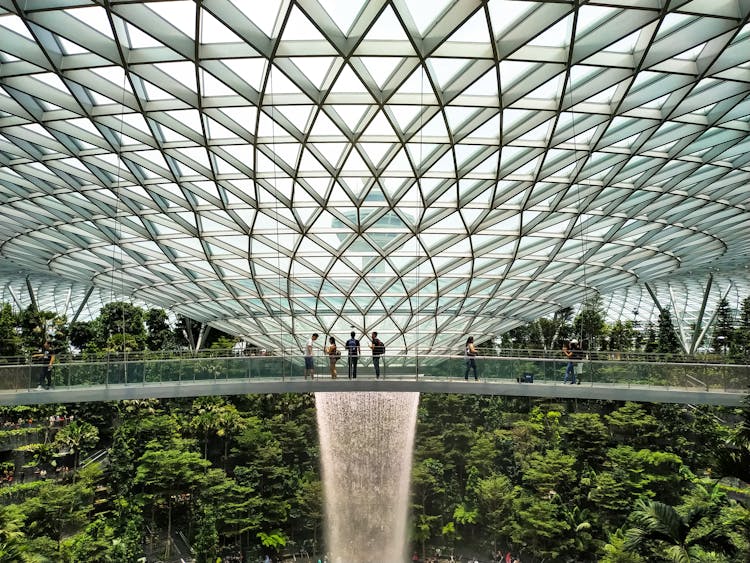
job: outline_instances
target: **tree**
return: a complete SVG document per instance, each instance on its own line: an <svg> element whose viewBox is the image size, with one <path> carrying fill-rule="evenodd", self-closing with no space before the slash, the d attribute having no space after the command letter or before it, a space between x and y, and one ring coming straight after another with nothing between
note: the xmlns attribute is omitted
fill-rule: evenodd
<svg viewBox="0 0 750 563"><path fill-rule="evenodd" d="M139 485L144 494L155 500L157 506L166 506L167 516L167 537L171 539L172 529L172 512L175 504L179 499L178 495L185 494L190 498L206 484L206 470L210 467L210 463L202 458L197 452L185 451L178 441L172 449L165 450L148 448L138 461L138 466L133 483ZM166 547L165 557L169 558L170 544L168 540Z"/></svg>
<svg viewBox="0 0 750 563"><path fill-rule="evenodd" d="M74 469L78 470L79 461L81 452L95 445L98 441L98 428L87 422L80 422L76 420L68 424L58 431L55 437L55 442L68 448L74 453Z"/></svg>
<svg viewBox="0 0 750 563"><path fill-rule="evenodd" d="M75 322L70 325L69 329L70 341L72 345L80 350L84 350L94 348L96 347L96 341L97 327L95 322Z"/></svg>
<svg viewBox="0 0 750 563"><path fill-rule="evenodd" d="M111 302L101 308L97 323L98 332L97 341L100 347L109 347L123 352L125 347L131 347L135 350L143 350L146 342L146 331L144 323L144 310L128 302Z"/></svg>
<svg viewBox="0 0 750 563"><path fill-rule="evenodd" d="M736 349L736 355L746 361L750 361L750 295L742 301L738 326L735 330L732 340Z"/></svg>
<svg viewBox="0 0 750 563"><path fill-rule="evenodd" d="M173 333L169 323L167 313L163 309L157 308L151 308L146 311L145 320L147 331L146 344L148 349L154 351L165 350L173 346L174 342Z"/></svg>
<svg viewBox="0 0 750 563"><path fill-rule="evenodd" d="M7 506L0 506L0 563L41 563L42 559L31 552L26 541L26 535L22 530L24 523L24 517L19 506L13 505Z"/></svg>
<svg viewBox="0 0 750 563"><path fill-rule="evenodd" d="M196 532L194 537L193 546L196 552L197 563L215 563L219 545L219 537L217 529L217 519L213 507L202 502L198 504L196 512Z"/></svg>
<svg viewBox="0 0 750 563"><path fill-rule="evenodd" d="M722 353L726 353L730 346L735 324L732 311L729 303L726 298L722 298L717 305L717 312L713 334L713 346L716 351Z"/></svg>
<svg viewBox="0 0 750 563"><path fill-rule="evenodd" d="M664 309L660 311L658 321L657 352L664 354L678 353L680 350L680 342L671 318L671 314L668 310Z"/></svg>
<svg viewBox="0 0 750 563"><path fill-rule="evenodd" d="M21 339L18 333L18 320L17 315L13 313L11 306L7 303L3 303L0 307L0 356L4 357L21 355Z"/></svg>
<svg viewBox="0 0 750 563"><path fill-rule="evenodd" d="M623 323L621 320L617 320L610 329L609 344L609 349L611 350L626 351L632 349L635 337L635 331L633 321L627 321Z"/></svg>
<svg viewBox="0 0 750 563"><path fill-rule="evenodd" d="M599 561L599 563L644 563L645 560L640 555L625 547L625 537L623 529L618 529L609 536L609 542L603 547L604 555Z"/></svg>
<svg viewBox="0 0 750 563"><path fill-rule="evenodd" d="M606 333L606 325L601 297L599 294L595 294L586 300L582 308L574 320L573 325L575 334L579 335L584 347L591 350L597 350L602 336Z"/></svg>
<svg viewBox="0 0 750 563"><path fill-rule="evenodd" d="M570 526L563 516L561 504L548 498L541 498L537 495L521 494L513 503L515 517L510 522L512 542L518 546L524 546L536 557L543 558L556 559L563 553L569 552L574 542L571 536Z"/></svg>
<svg viewBox="0 0 750 563"><path fill-rule="evenodd" d="M483 479L479 479L473 492L479 507L479 521L489 534L492 539L493 551L497 550L498 541L507 542L512 530L509 523L513 515L513 503L520 491L514 487L509 478L505 475L495 474Z"/></svg>
<svg viewBox="0 0 750 563"><path fill-rule="evenodd" d="M644 350L647 353L654 353L658 351L657 334L655 329L653 323L649 322L646 326L645 333L646 331Z"/></svg>
<svg viewBox="0 0 750 563"><path fill-rule="evenodd" d="M609 441L607 429L598 413L572 413L567 418L566 423L561 429L561 435L567 452L574 454L578 464L595 465L604 458L606 445Z"/></svg>
<svg viewBox="0 0 750 563"><path fill-rule="evenodd" d="M639 499L636 504L636 508L632 515L633 526L626 531L625 547L652 557L658 557L674 563L686 563L705 560L701 557L704 547L710 551L730 551L731 546L727 538L712 526L701 526L703 519L712 519L719 511L719 507L723 500L722 495L713 495L708 502L698 503L688 508L683 516L674 506L651 500Z"/></svg>

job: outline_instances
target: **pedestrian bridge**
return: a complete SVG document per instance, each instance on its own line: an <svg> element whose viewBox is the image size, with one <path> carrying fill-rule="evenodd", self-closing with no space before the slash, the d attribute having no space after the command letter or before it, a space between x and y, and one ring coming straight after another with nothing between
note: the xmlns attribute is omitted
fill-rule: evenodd
<svg viewBox="0 0 750 563"><path fill-rule="evenodd" d="M479 380L464 381L464 359L453 356L388 356L381 360L385 377L375 379L370 357L360 357L357 380L347 378L347 360L338 361L338 378L330 377L327 357L316 358L316 378L305 380L303 359L299 356L189 357L148 359L140 356L111 358L93 362L76 360L59 363L53 369L52 389L36 389L43 367L36 365L0 365L0 405L18 405L245 394L384 391L393 392L454 393L550 398L679 403L738 406L750 392L750 365L678 362L674 363L614 359L588 360L580 362L579 384L562 384L566 362L559 359L511 357L477 357Z"/></svg>

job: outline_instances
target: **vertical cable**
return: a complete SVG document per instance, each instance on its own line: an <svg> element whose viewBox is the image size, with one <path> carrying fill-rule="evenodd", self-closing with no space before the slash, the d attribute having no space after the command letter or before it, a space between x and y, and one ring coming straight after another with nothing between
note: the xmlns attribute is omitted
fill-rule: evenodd
<svg viewBox="0 0 750 563"><path fill-rule="evenodd" d="M270 106L271 130L272 135L271 144L273 176L273 188L275 193L274 212L276 243L277 279L278 307L277 316L278 332L278 344L281 348L280 352L283 358L284 353L282 317L283 299L281 289L282 285L281 260L281 251L279 217L280 203L278 195L277 158L276 149L275 104L273 100L274 93L273 82L273 76L274 72L272 59L269 58L269 85L271 101Z"/></svg>
<svg viewBox="0 0 750 563"><path fill-rule="evenodd" d="M581 243L581 265L583 276L584 293L583 308L585 312L589 299L589 289L587 279L586 264L587 260L586 256L587 248L584 221L582 217L583 211L582 206L583 202L581 194L581 187L578 178L579 174L578 157L578 144L575 117L575 113L573 110L573 91L572 68L568 68L569 78L569 97L570 101L569 110L571 114L571 127L573 135L574 158L575 162L574 167L574 175L573 180L575 181L577 205L577 221L579 224L579 236ZM582 345L584 341L585 321L585 317L581 317L581 333L579 337ZM571 234L575 236L575 222L571 230Z"/></svg>

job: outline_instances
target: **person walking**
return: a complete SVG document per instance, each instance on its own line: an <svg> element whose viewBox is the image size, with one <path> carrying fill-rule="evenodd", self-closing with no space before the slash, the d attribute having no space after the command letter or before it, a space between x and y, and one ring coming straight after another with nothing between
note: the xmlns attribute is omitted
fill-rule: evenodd
<svg viewBox="0 0 750 563"><path fill-rule="evenodd" d="M305 360L305 380L309 375L311 379L314 379L314 372L313 349L314 343L318 337L318 333L313 333L311 337L306 344L304 360Z"/></svg>
<svg viewBox="0 0 750 563"><path fill-rule="evenodd" d="M378 333L374 330L371 335L371 342L370 347L372 351L373 361L373 366L375 371L376 379L380 379L380 359L385 353L385 346L383 342L378 338Z"/></svg>
<svg viewBox="0 0 750 563"><path fill-rule="evenodd" d="M361 352L360 341L355 338L355 333L353 330L350 334L350 339L346 341L345 346L348 352L348 379L356 379L357 375L358 359Z"/></svg>
<svg viewBox="0 0 750 563"><path fill-rule="evenodd" d="M55 359L55 355L52 349L49 341L45 341L42 348L36 353L32 355L32 360L42 365L39 375L37 390L48 389L52 386L52 369Z"/></svg>
<svg viewBox="0 0 750 563"><path fill-rule="evenodd" d="M464 380L468 381L470 370L473 370L474 380L478 381L477 369L475 357L477 356L477 351L474 344L473 336L469 336L466 342L464 354L465 363L466 367Z"/></svg>
<svg viewBox="0 0 750 563"><path fill-rule="evenodd" d="M329 364L330 374L332 379L336 379L337 377L336 363L340 357L340 353L337 348L335 339L332 335L329 339L329 344L325 350L328 355L329 359Z"/></svg>
<svg viewBox="0 0 750 563"><path fill-rule="evenodd" d="M575 384L576 382L574 359L577 359L576 349L578 348L578 340L573 339L563 345L562 352L567 360L565 375L563 381L564 385L570 379L570 384Z"/></svg>

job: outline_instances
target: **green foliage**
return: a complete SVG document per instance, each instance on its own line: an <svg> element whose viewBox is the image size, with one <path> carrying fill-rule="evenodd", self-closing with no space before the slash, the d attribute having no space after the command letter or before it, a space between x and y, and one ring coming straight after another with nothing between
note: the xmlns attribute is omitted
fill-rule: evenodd
<svg viewBox="0 0 750 563"><path fill-rule="evenodd" d="M17 315L14 314L9 303L3 303L0 307L0 357L15 356L21 354L22 341L16 330L18 322Z"/></svg>
<svg viewBox="0 0 750 563"><path fill-rule="evenodd" d="M670 314L669 310L665 309L660 311L658 322L658 331L656 351L663 354L671 354L678 353L681 348L679 339Z"/></svg>
<svg viewBox="0 0 750 563"><path fill-rule="evenodd" d="M128 302L113 302L105 305L100 311L96 326L97 330L96 343L101 349L107 349L111 351L129 351L144 350L146 342L146 331L144 323L144 310Z"/></svg>
<svg viewBox="0 0 750 563"><path fill-rule="evenodd" d="M486 553L500 548L522 554L523 560L623 562L662 561L680 552L679 544L647 534L637 547L625 548L625 530L649 528L636 512L651 501L670 508L689 529L681 540L692 561L745 561L749 558L750 516L747 508L730 499L725 485L706 481L699 476L720 472L721 451L740 452L748 444L746 420L730 429L721 420L731 418L721 409L625 403L566 402L457 395L422 395L412 471L412 538L426 555L436 546L452 547L458 553ZM199 561L211 562L231 551L249 561L261 554L304 546L312 553L326 550L321 533L323 510L313 398L309 395L251 395L194 399L125 401L91 406L40 407L0 411L2 417L42 419L61 408L77 420L48 442L23 448L28 463L52 464L62 452L108 446L109 458L104 470L94 464L56 480L52 469L47 480L0 487L0 558L6 545L11 557L44 557L50 561L136 562L151 545L150 557L167 559L164 539L169 531L185 533ZM742 483L733 482L732 497L742 494ZM98 437L83 431L88 425L98 430ZM731 420L745 411L733 411Z"/></svg>
<svg viewBox="0 0 750 563"><path fill-rule="evenodd" d="M77 468L79 463L80 455L94 447L98 441L98 428L87 422L82 422L75 420L62 428L55 434L55 443L71 450L74 455L74 460L73 467Z"/></svg>
<svg viewBox="0 0 750 563"><path fill-rule="evenodd" d="M174 334L169 324L167 313L163 309L155 308L151 308L146 311L145 316L145 322L147 329L146 345L148 349L153 351L166 350L174 347Z"/></svg>
<svg viewBox="0 0 750 563"><path fill-rule="evenodd" d="M602 338L605 334L607 329L601 297L596 294L587 299L580 311L573 321L574 334L578 335L585 348L593 350L597 350L601 344Z"/></svg>
<svg viewBox="0 0 750 563"><path fill-rule="evenodd" d="M196 516L196 530L193 545L198 563L213 563L216 559L219 547L219 536L217 528L217 520L215 511L213 507L204 503L199 503Z"/></svg>
<svg viewBox="0 0 750 563"><path fill-rule="evenodd" d="M609 350L627 351L632 349L635 341L636 333L633 321L625 321L617 320L610 328L608 346Z"/></svg>

